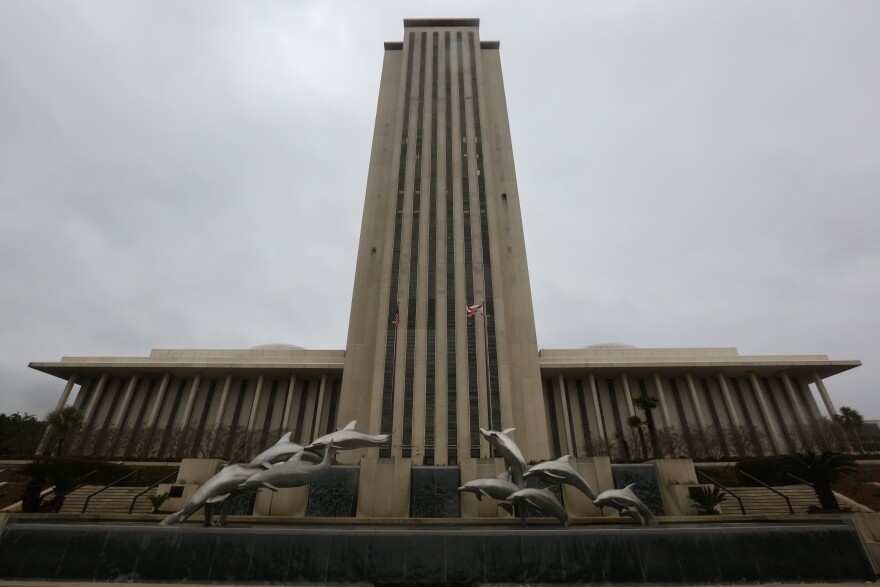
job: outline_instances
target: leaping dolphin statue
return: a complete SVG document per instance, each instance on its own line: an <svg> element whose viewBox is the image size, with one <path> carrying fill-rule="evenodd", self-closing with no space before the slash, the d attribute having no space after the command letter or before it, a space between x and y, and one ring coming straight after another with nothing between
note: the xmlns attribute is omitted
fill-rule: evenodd
<svg viewBox="0 0 880 587"><path fill-rule="evenodd" d="M295 454L303 451L305 447L290 440L291 433L287 431L278 442L253 458L250 462L251 465L261 465L265 468L269 468L273 464L287 460ZM320 462L321 459L311 453L306 453L303 458L315 463Z"/></svg>
<svg viewBox="0 0 880 587"><path fill-rule="evenodd" d="M561 521L564 527L568 526L569 519L566 511L556 498L554 494L548 490L539 488L524 488L518 490L509 496L507 501L511 502L515 504L519 502L526 502L544 513L556 518ZM523 524L526 522L523 516Z"/></svg>
<svg viewBox="0 0 880 587"><path fill-rule="evenodd" d="M391 435L386 434L372 435L366 434L356 430L355 427L357 422L355 419L341 429L322 436L315 440L305 448L308 450L313 450L320 449L327 445L332 444L333 447L339 450L349 450L379 446L385 444Z"/></svg>
<svg viewBox="0 0 880 587"><path fill-rule="evenodd" d="M177 524L184 521L199 509L225 500L233 494L240 493L239 485L257 471L262 469L260 465L242 464L229 464L199 487L197 491L190 498L183 509L168 516L159 523L164 526Z"/></svg>
<svg viewBox="0 0 880 587"><path fill-rule="evenodd" d="M469 492L474 493L478 501L482 501L483 496L502 501L508 499L511 494L519 490L518 486L510 481L510 473L506 471L497 477L478 478L467 482L457 489L460 493Z"/></svg>
<svg viewBox="0 0 880 587"><path fill-rule="evenodd" d="M601 508L606 506L614 508L622 515L632 517L644 525L653 526L659 525L654 515L641 500L637 497L633 491L636 484L634 483L627 486L623 489L611 489L601 492L593 502L596 506Z"/></svg>
<svg viewBox="0 0 880 587"><path fill-rule="evenodd" d="M330 446L325 446L322 461L317 464L310 464L304 460L304 452L295 453L288 461L274 465L267 469L260 469L241 481L238 489L242 491L264 487L275 491L281 488L297 487L310 484L329 472L334 448Z"/></svg>
<svg viewBox="0 0 880 587"><path fill-rule="evenodd" d="M524 456L519 448L509 435L516 428L509 428L500 432L493 430L487 430L479 428L481 435L494 447L500 452L505 462L512 470L512 481L520 487L524 487L523 476L527 469L527 465Z"/></svg>
<svg viewBox="0 0 880 587"><path fill-rule="evenodd" d="M589 497L591 501L597 499L597 494L584 477L573 468L569 462L570 455L565 455L557 459L543 462L532 466L524 473L523 477L539 476L557 483L564 483L574 487Z"/></svg>

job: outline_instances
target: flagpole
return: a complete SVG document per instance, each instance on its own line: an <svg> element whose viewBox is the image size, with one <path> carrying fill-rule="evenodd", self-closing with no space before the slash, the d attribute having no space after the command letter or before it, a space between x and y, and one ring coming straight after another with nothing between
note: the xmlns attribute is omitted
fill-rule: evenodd
<svg viewBox="0 0 880 587"><path fill-rule="evenodd" d="M488 411L489 430L494 430L492 403L492 394L490 370L490 363L488 339L488 318L485 299L483 301L482 307L484 320L484 332L485 354L487 385Z"/></svg>

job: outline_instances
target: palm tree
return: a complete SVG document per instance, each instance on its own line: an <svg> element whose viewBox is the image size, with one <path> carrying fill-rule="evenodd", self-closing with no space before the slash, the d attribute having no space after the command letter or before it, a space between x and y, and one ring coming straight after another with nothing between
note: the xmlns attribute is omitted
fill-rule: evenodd
<svg viewBox="0 0 880 587"><path fill-rule="evenodd" d="M862 415L856 410L846 406L841 406L839 415L835 415L835 420L846 432L849 437L852 448L859 451L860 453L864 453L864 449L861 442L860 434L864 419Z"/></svg>
<svg viewBox="0 0 880 587"><path fill-rule="evenodd" d="M82 412L73 406L66 406L51 411L46 417L46 421L55 433L57 448L56 456L61 456L64 444L70 433L79 430L82 426L84 416Z"/></svg>
<svg viewBox="0 0 880 587"><path fill-rule="evenodd" d="M643 411L645 415L645 419L651 440L653 458L657 459L659 442L657 436L657 431L653 416L652 410L656 408L659 404L658 398L653 396L643 395L633 400L634 405Z"/></svg>
<svg viewBox="0 0 880 587"><path fill-rule="evenodd" d="M843 475L850 475L858 472L854 457L838 453L824 452L820 455L811 452L807 453L787 455L780 460L782 470L797 476L811 484L823 509L830 510L839 510L840 508L832 488L832 483Z"/></svg>
<svg viewBox="0 0 880 587"><path fill-rule="evenodd" d="M646 423L637 416L633 415L627 421L628 425L633 428L637 429L642 451L643 460L648 460L648 454L646 442L642 426Z"/></svg>

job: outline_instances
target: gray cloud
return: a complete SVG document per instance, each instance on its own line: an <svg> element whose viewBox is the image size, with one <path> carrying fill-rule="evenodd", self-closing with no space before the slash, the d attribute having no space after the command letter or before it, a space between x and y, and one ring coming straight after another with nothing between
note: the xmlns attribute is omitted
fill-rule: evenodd
<svg viewBox="0 0 880 587"><path fill-rule="evenodd" d="M880 10L875 3L761 2L571 3L544 9L491 1L473 9L472 3L179 2L169 9L147 2L58 3L32 1L0 4L0 255L3 279L0 294L0 411L45 412L54 405L61 383L26 368L28 360L56 360L62 355L142 355L154 347L241 347L282 340L314 348L343 348L384 40L402 39L402 17L481 16L483 38L500 39L541 347L571 347L614 339L643 346L737 346L742 353L828 353L832 358L864 360L865 366L828 382L836 402L877 417L880 403L871 386L877 375L880 240L875 229L880 181L880 79L875 75L880 42L874 30Z"/></svg>

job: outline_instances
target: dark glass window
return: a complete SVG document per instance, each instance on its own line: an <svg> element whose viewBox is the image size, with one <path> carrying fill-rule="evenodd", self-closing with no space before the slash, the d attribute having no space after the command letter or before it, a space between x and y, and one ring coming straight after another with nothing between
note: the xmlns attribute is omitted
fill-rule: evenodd
<svg viewBox="0 0 880 587"><path fill-rule="evenodd" d="M413 467L411 473L411 492L410 515L414 518L460 518L460 496L458 489L460 482L460 475L458 467Z"/></svg>
<svg viewBox="0 0 880 587"><path fill-rule="evenodd" d="M327 474L310 485L307 512L307 517L355 517L357 513L359 467L353 466L332 466Z"/></svg>

